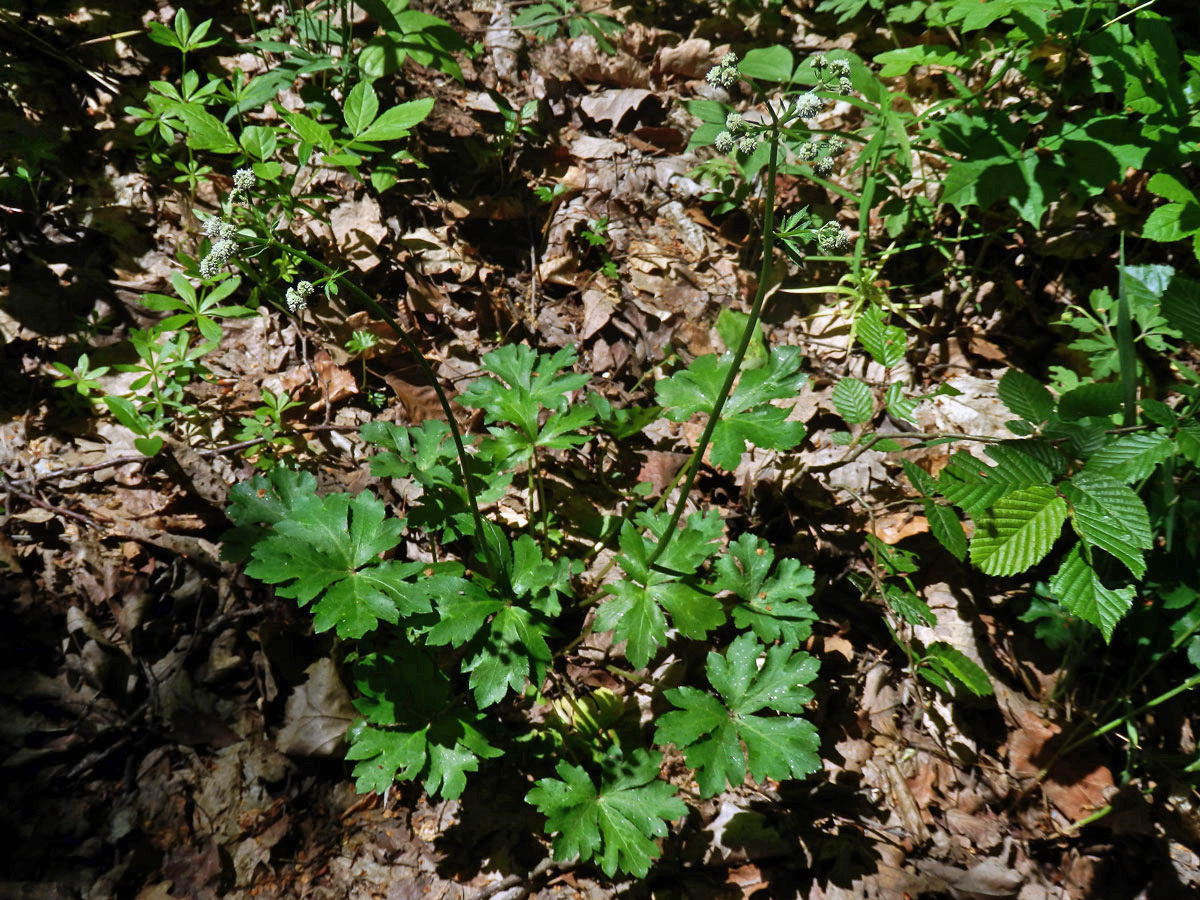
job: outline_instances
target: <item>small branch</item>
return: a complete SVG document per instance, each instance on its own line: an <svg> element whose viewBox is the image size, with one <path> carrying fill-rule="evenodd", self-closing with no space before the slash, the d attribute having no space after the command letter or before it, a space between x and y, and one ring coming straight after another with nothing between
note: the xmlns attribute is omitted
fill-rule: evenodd
<svg viewBox="0 0 1200 900"><path fill-rule="evenodd" d="M6 477L0 475L0 488L34 506L63 517L73 519L91 528L99 528L95 521L84 515L65 508L54 506L33 495L19 489Z"/></svg>

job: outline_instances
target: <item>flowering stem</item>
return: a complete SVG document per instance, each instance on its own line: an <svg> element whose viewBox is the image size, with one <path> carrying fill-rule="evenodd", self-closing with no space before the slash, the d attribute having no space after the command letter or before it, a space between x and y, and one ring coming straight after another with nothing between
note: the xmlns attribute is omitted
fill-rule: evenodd
<svg viewBox="0 0 1200 900"><path fill-rule="evenodd" d="M329 278L347 287L352 295L373 313L385 321L415 358L433 387L447 421L458 457L462 482L475 528L473 538L477 551L481 550L492 575L502 574L503 570L500 561L487 537L487 531L468 477L470 458L466 452L458 425L448 399L434 371L412 338L381 305L350 280L339 276L337 272L319 260L300 250L294 248L273 238L267 238L268 245L289 254L321 271Z"/></svg>
<svg viewBox="0 0 1200 900"><path fill-rule="evenodd" d="M780 136L780 124L773 109L767 103L767 109L772 117L773 125L770 135L770 153L765 190L762 260L757 288L747 322L722 386L698 443L686 466L686 476L674 509L663 534L647 562L647 566L653 566L666 550L675 532L692 489L701 464L752 339L758 328L759 319L766 296L772 266L775 237L775 184L778 165L778 152Z"/></svg>

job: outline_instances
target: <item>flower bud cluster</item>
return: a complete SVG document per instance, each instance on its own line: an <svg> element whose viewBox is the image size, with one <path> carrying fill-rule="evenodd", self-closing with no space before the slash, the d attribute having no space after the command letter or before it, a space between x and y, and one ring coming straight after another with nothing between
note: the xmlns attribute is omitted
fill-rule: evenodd
<svg viewBox="0 0 1200 900"><path fill-rule="evenodd" d="M236 230L234 225L221 218L215 217L211 217L204 221L202 227L203 233L214 242L225 241L230 241L234 238Z"/></svg>
<svg viewBox="0 0 1200 900"><path fill-rule="evenodd" d="M293 288L288 288L285 293L285 302L289 310L295 315L307 307L309 298L315 290L314 285L310 282L301 279Z"/></svg>
<svg viewBox="0 0 1200 900"><path fill-rule="evenodd" d="M844 230L834 221L823 223L816 231L816 237L819 248L825 253L830 254L841 252L850 246L850 240Z"/></svg>
<svg viewBox="0 0 1200 900"><path fill-rule="evenodd" d="M235 171L233 178L234 187L230 194L230 198L231 202L236 203L249 198L249 193L255 186L257 182L257 178L252 170L248 168L242 168Z"/></svg>
<svg viewBox="0 0 1200 900"><path fill-rule="evenodd" d="M727 88L733 85L738 79L737 64L737 55L731 52L724 55L718 65L714 67L707 73L706 79L713 87Z"/></svg>

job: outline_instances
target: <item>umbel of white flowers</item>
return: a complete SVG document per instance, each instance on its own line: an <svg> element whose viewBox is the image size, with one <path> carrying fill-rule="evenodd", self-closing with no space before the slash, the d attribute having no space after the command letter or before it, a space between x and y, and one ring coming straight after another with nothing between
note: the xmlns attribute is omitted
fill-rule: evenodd
<svg viewBox="0 0 1200 900"><path fill-rule="evenodd" d="M199 264L199 271L202 278L209 279L215 277L221 270L236 254L237 250L235 226L223 217L211 217L203 223L203 231L212 243L209 252ZM234 187L230 194L231 204L248 199L249 191L253 189L257 180L252 170L243 167L235 172L233 178Z"/></svg>
<svg viewBox="0 0 1200 900"><path fill-rule="evenodd" d="M285 293L285 301L288 308L293 314L297 314L307 307L308 299L315 289L313 284L302 279L292 288L288 288Z"/></svg>

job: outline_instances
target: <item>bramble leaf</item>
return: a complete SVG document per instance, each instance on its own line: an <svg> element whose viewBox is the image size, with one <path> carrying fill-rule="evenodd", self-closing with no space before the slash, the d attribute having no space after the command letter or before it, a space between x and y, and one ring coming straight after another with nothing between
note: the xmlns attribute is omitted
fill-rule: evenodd
<svg viewBox="0 0 1200 900"><path fill-rule="evenodd" d="M666 822L680 819L688 812L685 804L675 796L676 787L657 778L661 755L637 748L626 760L617 750L611 753L602 768L599 788L584 768L560 760L556 768L558 778L542 778L526 796L526 801L547 817L546 830L554 834L553 845L555 858L561 860L598 858L601 869L612 878L618 870L641 878L648 873L651 861L660 854L654 839L667 835Z"/></svg>
<svg viewBox="0 0 1200 900"><path fill-rule="evenodd" d="M886 324L886 313L877 306L870 306L857 320L857 333L859 341L877 363L887 368L891 368L903 360L906 349L906 336L902 327Z"/></svg>
<svg viewBox="0 0 1200 900"><path fill-rule="evenodd" d="M772 347L766 366L741 373L727 401L713 433L711 458L714 465L730 470L736 469L747 444L781 450L790 450L802 441L806 433L803 423L787 421L789 410L771 405L771 400L794 398L807 378L800 370L802 358L798 347ZM675 422L683 422L698 414L707 415L713 408L728 370L729 362L723 363L714 353L696 358L689 367L657 383L656 389L657 398L666 417Z"/></svg>
<svg viewBox="0 0 1200 900"><path fill-rule="evenodd" d="M947 643L939 641L928 646L918 672L943 689L947 688L946 679L953 679L977 696L990 696L994 691L986 672L976 663L959 650ZM941 681L929 678L930 673L929 669L933 669L936 674L941 676Z"/></svg>
<svg viewBox="0 0 1200 900"><path fill-rule="evenodd" d="M781 559L770 576L774 559L774 551L766 541L749 534L743 534L714 564L718 576L712 588L732 592L744 602L733 607L732 613L735 624L741 629L751 628L762 641L771 642L778 639L795 644L807 639L811 633L811 623L817 616L807 601L813 592L814 573L794 559Z"/></svg>
<svg viewBox="0 0 1200 900"><path fill-rule="evenodd" d="M795 715L768 717L754 714L766 708L792 714L802 713L814 694L804 685L816 678L818 660L788 644L769 647L761 669L757 666L764 649L751 632L737 637L723 655L710 651L706 667L707 677L721 698L695 688L683 687L665 691L666 698L679 708L660 717L655 736L656 744L673 743L682 750L689 765L696 769L702 795L712 796L725 789L727 782L736 787L743 783L748 769L754 780L800 778L820 769L818 732L813 724Z"/></svg>

